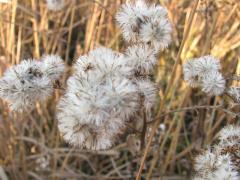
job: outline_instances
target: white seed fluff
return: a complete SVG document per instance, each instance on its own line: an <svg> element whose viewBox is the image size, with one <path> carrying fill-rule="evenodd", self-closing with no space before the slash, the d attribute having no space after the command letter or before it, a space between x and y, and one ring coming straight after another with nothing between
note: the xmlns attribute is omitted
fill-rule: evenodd
<svg viewBox="0 0 240 180"><path fill-rule="evenodd" d="M223 128L222 129L219 133L218 135L221 142L231 141L232 140L237 138L235 137L239 137L240 139L240 127L236 125L228 125Z"/></svg>
<svg viewBox="0 0 240 180"><path fill-rule="evenodd" d="M229 89L228 87L227 93L237 102L235 103L240 103L240 87L231 87Z"/></svg>
<svg viewBox="0 0 240 180"><path fill-rule="evenodd" d="M165 48L170 44L171 40L171 35L172 29L171 25L167 16L167 11L164 7L153 5L148 5L142 0L138 0L134 3L128 3L123 5L119 12L117 13L116 18L122 30L124 39L129 42L139 43L140 42L148 44L153 46L157 50L161 50Z"/></svg>
<svg viewBox="0 0 240 180"><path fill-rule="evenodd" d="M57 80L63 75L65 68L65 67L64 63L60 56L54 55L46 55L42 57L43 63L43 67L42 67L44 75L46 72L46 76L50 78L53 81Z"/></svg>
<svg viewBox="0 0 240 180"><path fill-rule="evenodd" d="M145 108L147 113L149 114L156 103L157 95L157 90L156 86L153 81L142 79L144 80L137 80L136 83L139 90L140 96L141 97L143 98L143 105Z"/></svg>
<svg viewBox="0 0 240 180"><path fill-rule="evenodd" d="M194 64L196 73L197 74L200 76L205 76L207 74L214 72L218 72L221 68L220 61L214 57L210 55L206 55L196 59L195 60Z"/></svg>
<svg viewBox="0 0 240 180"><path fill-rule="evenodd" d="M14 66L6 71L3 76L0 80L0 96L4 99L9 102L10 108L15 111L22 111L28 109L28 110L33 108L36 101L43 101L47 99L51 95L53 91L53 86L50 79L48 77L42 70L43 64L40 62L33 60L24 60L18 65Z"/></svg>
<svg viewBox="0 0 240 180"><path fill-rule="evenodd" d="M156 54L154 50L148 46L146 45L135 45L129 47L126 52L126 58L129 66L133 68L135 72L139 72L141 74L148 74L153 71L154 67L157 63Z"/></svg>
<svg viewBox="0 0 240 180"><path fill-rule="evenodd" d="M128 65L125 56L106 48L98 48L90 52L86 55L80 57L74 67L74 73L68 80L66 94L61 99L58 106L57 118L59 123L58 126L60 131L63 135L63 138L72 145L88 149L97 150L108 149L115 143L118 137L126 128L126 123L139 109L140 100L139 89L132 79L133 73L133 68Z"/></svg>
<svg viewBox="0 0 240 180"><path fill-rule="evenodd" d="M222 155L218 152L211 152L209 149L202 154L196 157L195 162L194 168L197 174L195 178L193 179L197 179L214 180L216 179L221 180L235 180L239 179L238 173L235 171L232 165L230 156L228 154Z"/></svg>
<svg viewBox="0 0 240 180"><path fill-rule="evenodd" d="M190 86L195 87L199 86L200 83L199 78L200 78L196 70L195 65L196 60L194 59L192 60L190 60L186 62L183 66L184 80L188 82Z"/></svg>
<svg viewBox="0 0 240 180"><path fill-rule="evenodd" d="M48 9L53 11L57 11L61 10L64 6L65 4L65 0L46 0L47 6Z"/></svg>
<svg viewBox="0 0 240 180"><path fill-rule="evenodd" d="M94 49L94 50L88 53L88 55L81 56L77 61L76 65L75 66L75 72L80 75L84 78L88 78L89 81L100 81L108 77L120 77L118 76L128 77L132 75L133 73L133 68L129 66L127 66L127 62L126 58L124 58L122 54L115 52L110 49L102 47L100 48Z"/></svg>
<svg viewBox="0 0 240 180"><path fill-rule="evenodd" d="M224 92L225 88L226 81L220 73L216 71L217 72L212 71L214 72L209 73L204 76L203 75L202 84L202 90L208 94L208 95L213 96L220 95Z"/></svg>

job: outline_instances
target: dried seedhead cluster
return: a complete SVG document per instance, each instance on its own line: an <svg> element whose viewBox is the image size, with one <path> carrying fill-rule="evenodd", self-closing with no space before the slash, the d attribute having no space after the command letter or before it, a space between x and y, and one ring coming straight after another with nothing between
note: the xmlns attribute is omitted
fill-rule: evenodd
<svg viewBox="0 0 240 180"><path fill-rule="evenodd" d="M167 11L162 7L158 6L148 5L142 1L138 1L134 4L123 5L117 15L117 19L123 32L125 39L131 43L124 53L119 53L103 47L98 48L79 58L74 67L75 71L68 81L68 87L64 96L60 101L58 108L59 129L62 133L65 140L78 147L96 150L107 149L111 147L126 129L126 123L139 120L139 112L144 111L150 115L156 101L157 87L149 77L153 72L154 68L157 63L157 52L168 46L170 39L171 28L167 15ZM148 40L144 42L145 38L148 34Z"/></svg>
<svg viewBox="0 0 240 180"><path fill-rule="evenodd" d="M0 97L4 99L9 102L10 108L15 111L23 111L32 109L37 101L45 101L48 97L52 95L54 88L54 82L60 78L63 73L64 69L64 63L62 59L58 56L52 55L43 56L41 61L33 60L24 60L19 64L9 69L5 72L3 76L0 80Z"/></svg>
<svg viewBox="0 0 240 180"><path fill-rule="evenodd" d="M240 170L239 166L240 160L240 127L238 126L229 125L225 127L219 132L219 143L215 145L207 150L206 150L195 158L195 163L194 168L196 172L196 174L194 178L194 180L216 180L214 179L223 180L236 180L240 179L240 173L239 175Z"/></svg>

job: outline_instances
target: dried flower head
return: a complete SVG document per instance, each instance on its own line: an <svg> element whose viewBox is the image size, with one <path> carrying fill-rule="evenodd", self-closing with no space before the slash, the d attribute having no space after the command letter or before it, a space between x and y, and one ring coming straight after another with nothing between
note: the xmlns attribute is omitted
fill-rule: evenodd
<svg viewBox="0 0 240 180"><path fill-rule="evenodd" d="M190 86L195 87L199 86L200 83L199 78L200 78L196 70L195 64L196 60L194 59L192 60L190 60L186 62L183 66L184 80L188 82Z"/></svg>
<svg viewBox="0 0 240 180"><path fill-rule="evenodd" d="M13 67L7 70L4 74L0 81L0 97L8 101L12 110L20 111L34 107L35 101L43 101L48 98L53 91L53 86L50 79L43 73L42 68L42 64L34 60L23 60L20 64Z"/></svg>
<svg viewBox="0 0 240 180"><path fill-rule="evenodd" d="M151 81L146 79L141 79L143 80L136 80L136 83L139 90L140 95L142 98L143 103L142 101L143 107L147 110L145 111L149 114L156 103L157 93L157 89L155 83Z"/></svg>
<svg viewBox="0 0 240 180"><path fill-rule="evenodd" d="M46 0L47 6L48 9L53 11L57 11L61 10L64 6L65 4L65 0Z"/></svg>
<svg viewBox="0 0 240 180"><path fill-rule="evenodd" d="M134 69L135 73L143 74L148 74L153 71L154 66L157 64L156 54L155 51L148 46L146 45L136 45L132 46L127 49L126 56L128 65Z"/></svg>
<svg viewBox="0 0 240 180"><path fill-rule="evenodd" d="M227 154L223 155L216 151L207 150L202 154L198 155L195 159L195 163L194 168L196 172L196 176L194 179L214 180L216 179L221 180L235 180L239 179L238 173L233 168L230 156Z"/></svg>
<svg viewBox="0 0 240 180"><path fill-rule="evenodd" d="M133 3L128 3L122 6L116 16L117 21L122 29L123 35L126 41L131 42L138 43L140 42L148 44L155 48L157 50L161 50L165 48L170 44L171 40L171 35L172 29L171 25L167 16L167 10L163 7L154 5L150 5L146 4L143 0L138 0Z"/></svg>
<svg viewBox="0 0 240 180"><path fill-rule="evenodd" d="M133 75L133 68L129 66L127 66L127 59L123 57L123 55L119 53L115 52L110 49L102 47L100 48L94 49L94 50L88 53L88 55L81 56L77 61L76 65L75 66L75 73L80 75L84 78L88 78L89 81L101 81L106 78L109 77L120 77L118 76L128 77Z"/></svg>
<svg viewBox="0 0 240 180"><path fill-rule="evenodd" d="M116 53L109 49L105 48L98 48L79 58L75 66L75 72L68 80L66 94L61 99L58 106L59 111L58 112L59 129L62 134L64 139L71 144L84 148L97 150L110 148L115 142L117 138L124 130L126 121L139 110L139 90L136 85L129 76L133 75L133 70L127 65L126 60L123 55Z"/></svg>
<svg viewBox="0 0 240 180"><path fill-rule="evenodd" d="M202 90L207 93L207 94L211 96L214 95L221 95L225 90L225 86L226 82L225 80L220 73L216 71L215 73L214 71L212 72L207 74L203 77L202 82Z"/></svg>
<svg viewBox="0 0 240 180"><path fill-rule="evenodd" d="M53 56L45 56L44 61L28 60L24 60L19 64L9 69L5 72L3 76L0 80L0 97L4 99L9 102L10 108L15 111L22 111L32 109L37 101L43 101L47 99L51 95L53 91L53 85L52 81L57 80L60 76L64 69L62 61L60 57L51 55Z"/></svg>
<svg viewBox="0 0 240 180"><path fill-rule="evenodd" d="M219 60L210 55L206 56L204 56L199 58L193 59L187 62L183 65L184 79L193 87L201 87L204 92L211 96L217 95L221 95L225 90L225 86L226 82L222 75L219 71L221 67L220 64Z"/></svg>
<svg viewBox="0 0 240 180"><path fill-rule="evenodd" d="M43 73L53 81L57 80L63 75L65 68L64 62L61 58L60 56L56 55L46 55L42 57L42 59L43 63L42 68Z"/></svg>
<svg viewBox="0 0 240 180"><path fill-rule="evenodd" d="M206 55L196 59L195 60L194 65L195 63L195 68L196 74L200 75L198 76L203 76L212 72L216 72L220 70L221 68L220 61L214 57L210 55Z"/></svg>
<svg viewBox="0 0 240 180"><path fill-rule="evenodd" d="M236 103L240 103L240 87L231 87L227 89L227 93L233 98Z"/></svg>

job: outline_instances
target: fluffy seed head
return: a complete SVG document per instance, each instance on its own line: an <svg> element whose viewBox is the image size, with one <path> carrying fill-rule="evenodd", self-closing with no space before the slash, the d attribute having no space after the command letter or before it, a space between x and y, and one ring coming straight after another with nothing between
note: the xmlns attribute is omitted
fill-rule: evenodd
<svg viewBox="0 0 240 180"><path fill-rule="evenodd" d="M234 99L236 103L240 103L240 87L230 87L229 89L228 87L227 93Z"/></svg>
<svg viewBox="0 0 240 180"><path fill-rule="evenodd" d="M84 78L86 78L90 81L94 82L97 81L101 81L106 78L109 77L116 77L120 76L127 77L131 76L133 73L133 68L129 66L127 66L127 62L126 58L124 58L122 54L115 52L110 49L102 47L96 49L92 51L87 55L82 56L78 59L76 64L75 67L75 73L80 75Z"/></svg>
<svg viewBox="0 0 240 180"><path fill-rule="evenodd" d="M42 57L43 63L43 68L42 66L43 72L44 73L45 73L47 77L48 77L53 81L57 80L59 79L61 75L63 75L65 68L64 63L60 56L54 55L46 55Z"/></svg>
<svg viewBox="0 0 240 180"><path fill-rule="evenodd" d="M193 179L200 179L213 180L217 179L222 180L236 180L239 178L238 174L234 169L232 165L231 159L229 155L228 154L222 155L218 152L207 150L202 154L196 157L195 159L195 163L194 168L196 172L197 173L195 178Z"/></svg>
<svg viewBox="0 0 240 180"><path fill-rule="evenodd" d="M135 45L128 48L126 54L127 62L130 67L134 69L135 73L146 74L148 74L152 72L154 67L157 63L156 54L154 50L148 46L146 45Z"/></svg>
<svg viewBox="0 0 240 180"><path fill-rule="evenodd" d="M224 92L225 88L226 81L225 80L220 73L216 71L217 72L212 71L214 72L209 73L204 76L203 75L202 84L202 90L207 93L207 94L211 96L214 95L220 95Z"/></svg>
<svg viewBox="0 0 240 180"><path fill-rule="evenodd" d="M203 76L209 73L219 71L221 68L220 61L214 57L210 55L207 55L196 59L195 60L194 64L196 73L197 74L200 76Z"/></svg>
<svg viewBox="0 0 240 180"><path fill-rule="evenodd" d="M48 98L53 91L53 86L50 79L48 77L43 71L43 63L33 60L24 60L18 65L14 66L6 71L3 76L0 80L0 96L4 99L8 101L11 109L15 111L22 111L28 109L32 109L37 101L43 101Z"/></svg>
<svg viewBox="0 0 240 180"><path fill-rule="evenodd" d="M188 82L190 86L195 87L199 86L200 82L199 83L199 78L200 78L196 70L195 64L196 60L190 60L186 62L183 66L184 80Z"/></svg>
<svg viewBox="0 0 240 180"><path fill-rule="evenodd" d="M59 129L66 141L75 146L95 150L108 149L115 143L119 135L124 131L126 122L132 116L139 110L139 90L136 85L130 78L133 74L133 68L129 67L126 60L123 55L116 53L109 49L105 48L98 48L79 58L75 66L75 72L68 80L66 94L61 99L59 103L57 116L59 124Z"/></svg>
<svg viewBox="0 0 240 180"><path fill-rule="evenodd" d="M139 90L140 95L143 99L143 105L145 108L147 113L149 114L156 103L157 94L157 90L156 86L152 81L143 79L144 80L137 80L136 83Z"/></svg>
<svg viewBox="0 0 240 180"><path fill-rule="evenodd" d="M117 21L122 29L123 35L126 41L131 42L137 43L142 42L153 46L157 50L161 50L165 48L170 44L171 40L171 36L172 28L167 16L167 10L160 6L152 5L148 5L142 0L138 0L134 3L128 3L122 6L116 16Z"/></svg>

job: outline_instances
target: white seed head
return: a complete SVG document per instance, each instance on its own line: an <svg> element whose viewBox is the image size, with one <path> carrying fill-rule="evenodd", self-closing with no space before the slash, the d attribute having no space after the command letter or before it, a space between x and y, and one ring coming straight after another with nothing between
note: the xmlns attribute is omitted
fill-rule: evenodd
<svg viewBox="0 0 240 180"><path fill-rule="evenodd" d="M53 86L50 79L43 71L43 63L33 60L24 60L18 65L14 66L6 71L3 76L0 80L0 96L4 99L9 102L10 108L15 111L20 111L32 109L37 101L43 101L47 99L51 95L53 91Z"/></svg>
<svg viewBox="0 0 240 180"><path fill-rule="evenodd" d="M229 89L228 87L227 93L237 102L235 103L240 103L240 87L231 87Z"/></svg>
<svg viewBox="0 0 240 180"><path fill-rule="evenodd" d="M83 148L97 150L110 148L114 144L121 133L123 133L126 127L126 123L139 109L140 99L139 90L136 84L133 80L134 70L135 67L131 67L124 55L117 53L109 49L102 47L89 52L88 54L80 57L74 67L74 73L68 80L66 94L61 99L59 103L57 116L59 124L59 129L62 134L64 139L71 144Z"/></svg>
<svg viewBox="0 0 240 180"><path fill-rule="evenodd" d="M153 5L147 5L143 0L138 0L134 3L128 3L122 6L116 16L117 21L122 29L124 39L129 42L139 43L140 42L149 44L153 46L157 50L161 50L165 48L170 44L171 40L171 34L172 30L171 25L167 16L167 11L164 7Z"/></svg>
<svg viewBox="0 0 240 180"><path fill-rule="evenodd" d="M126 54L127 62L130 67L134 69L135 72L139 72L141 74L148 74L152 72L154 68L155 65L157 64L156 53L153 49L146 45L135 45L128 48Z"/></svg>
<svg viewBox="0 0 240 180"><path fill-rule="evenodd" d="M194 64L196 73L197 74L200 76L205 76L205 75L210 73L219 71L221 68L220 61L214 57L210 55L206 55L196 59L195 60Z"/></svg>
<svg viewBox="0 0 240 180"><path fill-rule="evenodd" d="M196 70L195 64L196 60L194 59L192 60L190 60L186 62L183 66L184 80L188 82L190 86L195 87L199 86L200 82L199 83L199 78L200 78Z"/></svg>
<svg viewBox="0 0 240 180"><path fill-rule="evenodd" d="M222 129L219 133L218 135L221 142L226 142L231 141L235 139L240 139L240 127L236 125L228 125L223 128Z"/></svg>
<svg viewBox="0 0 240 180"><path fill-rule="evenodd" d="M81 122L86 123L91 123L97 125L101 125L106 119L114 117L118 117L124 119L128 119L133 113L137 111L139 105L138 102L139 101L138 94L138 89L130 80L122 78L107 79L106 81L99 83L92 84L85 80L81 79L81 77L73 76L68 81L68 87L67 91L68 96L72 98L72 102L68 106L74 103L74 105L78 110L77 114L81 117Z"/></svg>
<svg viewBox="0 0 240 180"><path fill-rule="evenodd" d="M208 94L208 95L213 96L220 95L224 92L225 88L226 81L225 80L221 74L222 73L216 72L218 71L214 71L212 72L207 74L202 78L202 82L201 87L202 85L202 90Z"/></svg>
<svg viewBox="0 0 240 180"><path fill-rule="evenodd" d="M155 18L151 18L146 22L148 23L143 24L140 30L140 37L142 41L146 43L151 45L157 50L162 50L168 47L168 46L171 42L171 37L172 27L168 19L167 18L153 17Z"/></svg>
<svg viewBox="0 0 240 180"><path fill-rule="evenodd" d="M43 63L43 67L42 67L44 75L46 72L46 76L47 76L53 81L58 80L63 74L65 69L64 62L61 58L60 56L54 55L46 55L42 57Z"/></svg>
<svg viewBox="0 0 240 180"><path fill-rule="evenodd" d="M87 55L82 56L78 59L76 64L75 67L75 73L80 75L84 78L86 78L90 81L101 81L106 78L109 77L116 77L120 76L127 77L131 76L133 73L133 68L129 66L126 66L127 62L126 58L124 58L122 54L115 52L110 49L102 47L96 49L92 51Z"/></svg>
<svg viewBox="0 0 240 180"><path fill-rule="evenodd" d="M195 163L194 168L197 174L195 178L196 179L200 179L213 180L217 179L222 180L235 180L239 179L238 173L233 168L230 156L227 154L225 154L223 155L216 151L207 150L207 151L200 155L195 158Z"/></svg>
<svg viewBox="0 0 240 180"><path fill-rule="evenodd" d="M139 90L140 96L141 97L143 98L143 106L145 107L147 114L149 114L156 103L157 95L157 90L156 85L152 81L144 79L140 80L137 80L136 83Z"/></svg>
<svg viewBox="0 0 240 180"><path fill-rule="evenodd" d="M47 6L48 9L54 11L58 11L62 9L65 5L65 0L46 0Z"/></svg>

